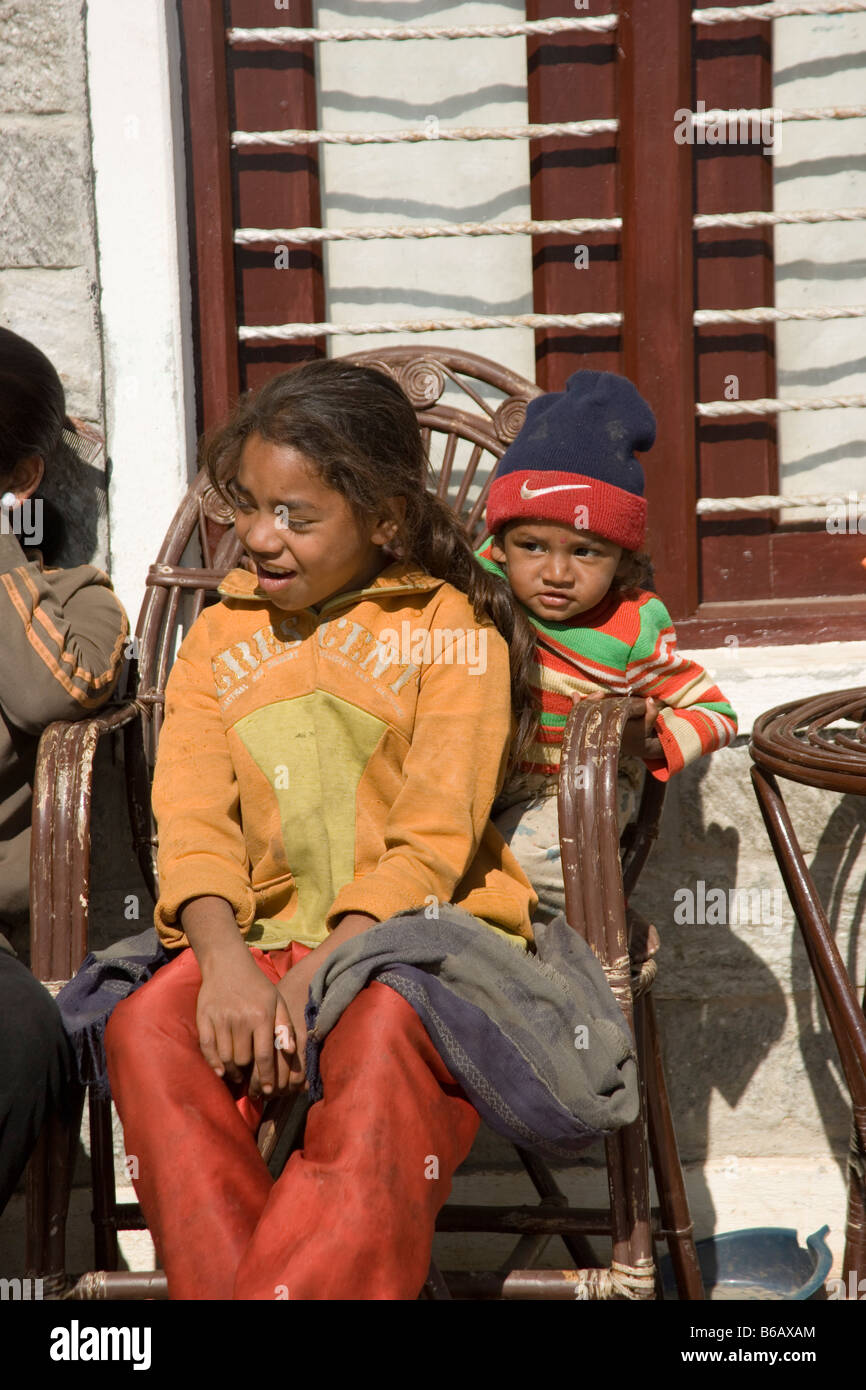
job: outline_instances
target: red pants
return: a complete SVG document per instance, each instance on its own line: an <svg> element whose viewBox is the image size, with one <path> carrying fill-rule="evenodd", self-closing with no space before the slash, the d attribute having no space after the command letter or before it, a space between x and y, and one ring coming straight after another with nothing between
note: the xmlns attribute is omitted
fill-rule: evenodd
<svg viewBox="0 0 866 1390"><path fill-rule="evenodd" d="M415 1299L428 1272L436 1215L450 1193L452 1174L470 1151L480 1117L444 1065L412 1007L389 987L374 981L355 998L324 1042L320 1060L324 1097L308 1111L303 1151L293 1153L279 1179L273 1180L254 1140L261 1107L246 1099L237 1102L200 1053L194 1013L201 977L194 954L189 948L114 1010L105 1035L111 1088L124 1128L126 1154L137 1161L134 1185L174 1299L266 1300ZM282 952L251 952L259 967L276 983L307 951L297 945Z"/></svg>

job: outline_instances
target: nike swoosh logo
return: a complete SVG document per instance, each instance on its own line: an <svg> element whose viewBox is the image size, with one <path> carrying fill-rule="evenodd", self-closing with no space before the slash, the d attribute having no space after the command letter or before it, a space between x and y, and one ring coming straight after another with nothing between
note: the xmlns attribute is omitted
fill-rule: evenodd
<svg viewBox="0 0 866 1390"><path fill-rule="evenodd" d="M530 489L525 481L521 487L519 495L521 498L529 500L547 494L565 490L591 490L590 485L557 485L544 488L534 489Z"/></svg>

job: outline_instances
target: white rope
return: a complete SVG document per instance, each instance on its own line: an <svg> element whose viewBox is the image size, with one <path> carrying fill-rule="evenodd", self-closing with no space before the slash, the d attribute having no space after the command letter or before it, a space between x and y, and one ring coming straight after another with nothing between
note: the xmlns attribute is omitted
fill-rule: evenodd
<svg viewBox="0 0 866 1390"><path fill-rule="evenodd" d="M495 222L483 223L444 223L335 228L300 227L267 229L241 227L234 232L234 243L241 245L283 242L307 243L312 242L421 238L504 235L535 235L578 234L620 230L622 223L621 217L594 219L571 219L552 221Z"/></svg>
<svg viewBox="0 0 866 1390"><path fill-rule="evenodd" d="M831 222L848 222L866 219L866 207L829 210L796 210L780 212L753 212L697 215L694 219L694 228L699 229L715 227L756 227L778 225L792 225Z"/></svg>
<svg viewBox="0 0 866 1390"><path fill-rule="evenodd" d="M240 341L288 341L293 339L342 334L358 335L383 333L470 330L503 327L525 327L540 329L557 327L583 329L621 326L622 313L585 313L574 315L535 314L375 321L363 323L290 323L281 325L239 326ZM866 306L847 306L798 310L769 308L733 310L699 310L694 313L694 326L724 324L847 319L866 316ZM743 413L742 402L719 402L718 405L732 405L740 408L729 413Z"/></svg>
<svg viewBox="0 0 866 1390"><path fill-rule="evenodd" d="M419 143L429 141L517 140L556 137L586 137L617 132L621 125L615 117L571 122L536 123L520 126L460 127L439 125L438 120L424 127L373 131L338 131L290 129L263 131L233 131L231 139L234 148L287 147L306 144L357 145ZM796 121L841 120L866 118L866 106L844 107L715 109L690 113L691 125L699 128L721 123L734 124Z"/></svg>
<svg viewBox="0 0 866 1390"><path fill-rule="evenodd" d="M772 20L793 16L826 15L866 12L866 0L810 0L810 3L769 3L727 8L718 7L692 11L692 20L695 24L714 25L735 22L748 22L758 20Z"/></svg>
<svg viewBox="0 0 866 1390"><path fill-rule="evenodd" d="M565 17L511 24L438 27L405 26L386 28L329 29L311 28L247 28L235 27L227 29L227 38L230 45L265 44L272 46L282 46L302 42L377 40L385 41L511 37L558 34L569 32L604 32L617 28L618 14L593 17Z"/></svg>
<svg viewBox="0 0 866 1390"><path fill-rule="evenodd" d="M258 132L232 131L231 142L237 148L262 147L285 147L302 144L358 145L412 143L444 141L515 140L546 138L550 136L586 136L614 132L619 129L618 119L604 119L504 127L450 127L437 124L424 128L396 129L392 131L348 132L290 129Z"/></svg>
<svg viewBox="0 0 866 1390"><path fill-rule="evenodd" d="M574 1298L581 1301L634 1300L653 1299L655 1290L655 1272L653 1259L647 1257L639 1261L638 1265L632 1266L613 1260L609 1268L592 1268L568 1271L568 1278L574 1281Z"/></svg>
<svg viewBox="0 0 866 1390"><path fill-rule="evenodd" d="M866 106L824 107L779 109L775 108L714 109L690 113L693 126L701 126L723 122L735 124L740 121L756 122L760 123L774 121L813 121L829 119L858 119L866 117Z"/></svg>
<svg viewBox="0 0 866 1390"><path fill-rule="evenodd" d="M758 307L750 309L728 310L717 309L699 310L694 313L694 322L696 326L719 324L773 323L788 321L823 321L856 318L866 316L866 305L819 307L811 309L789 309Z"/></svg>
<svg viewBox="0 0 866 1390"><path fill-rule="evenodd" d="M240 245L286 242L305 243L313 242L502 235L537 235L578 234L619 231L623 225L620 217L516 222L404 224L363 227L329 228L302 227L286 228L240 228L234 232L234 241ZM700 214L693 219L695 229L754 227L807 224L866 220L866 206L846 209L716 214Z"/></svg>
<svg viewBox="0 0 866 1390"><path fill-rule="evenodd" d="M399 332L418 332L464 330L475 330L504 327L525 327L535 329L558 328L586 329L621 326L622 319L621 313L586 313L574 315L534 314L491 316L469 316L452 318L392 320L388 321L336 323L331 322L301 323L261 326L243 325L238 328L239 340L244 341L279 342L340 334L360 335Z"/></svg>
<svg viewBox="0 0 866 1390"><path fill-rule="evenodd" d="M697 501L696 508L698 514L749 511L755 512L783 508L821 509L831 503L844 505L848 501L857 505L862 502L866 502L866 494L859 496L851 492L846 500L838 494L800 495L791 496L769 495L759 495L747 497L715 498L702 498Z"/></svg>
<svg viewBox="0 0 866 1390"><path fill-rule="evenodd" d="M697 416L708 418L745 414L764 415L803 411L814 411L832 409L866 408L866 394L853 395L797 398L762 398L751 400L728 400L700 403L696 405Z"/></svg>

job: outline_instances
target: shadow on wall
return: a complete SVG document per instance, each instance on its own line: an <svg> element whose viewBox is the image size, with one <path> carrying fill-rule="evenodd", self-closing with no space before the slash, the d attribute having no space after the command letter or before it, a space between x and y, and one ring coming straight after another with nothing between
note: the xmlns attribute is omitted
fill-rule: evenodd
<svg viewBox="0 0 866 1390"><path fill-rule="evenodd" d="M723 827L705 817L713 802L701 786L711 767L708 758L683 771L674 807L668 799L659 845L652 904L661 939L659 982L664 992L658 1006L666 1073L682 1163L705 1165L710 1151L709 1121L712 1096L717 1089L730 1109L735 1111L755 1076L784 1032L787 1010L784 992L769 965L731 928L730 915L723 910L719 921L708 905L708 888L721 889L728 903L738 882L741 835L736 826ZM705 1176L692 1171L689 1182L691 1213L701 1231L716 1230L716 1211ZM691 880L696 885L693 921L674 918L675 895ZM689 844L680 860L675 848L683 844L685 831ZM708 887L703 900L699 891L702 876Z"/></svg>

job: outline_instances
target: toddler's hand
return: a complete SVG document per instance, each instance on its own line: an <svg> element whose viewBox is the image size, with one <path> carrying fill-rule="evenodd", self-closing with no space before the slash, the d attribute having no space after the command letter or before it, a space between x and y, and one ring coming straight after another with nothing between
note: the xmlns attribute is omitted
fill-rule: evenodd
<svg viewBox="0 0 866 1390"><path fill-rule="evenodd" d="M623 733L622 751L624 755L648 758L659 758L662 754L660 741L651 735L662 707L650 697L645 702L645 711L642 719L639 714L628 721Z"/></svg>
<svg viewBox="0 0 866 1390"><path fill-rule="evenodd" d="M624 755L648 758L658 758L662 756L661 743L652 733L662 706L650 697L645 700L634 699L633 705L645 704L644 714L638 713L629 718L624 730L621 748ZM584 700L597 701L606 698L609 692L598 691L588 694L576 693L572 696L574 705Z"/></svg>

